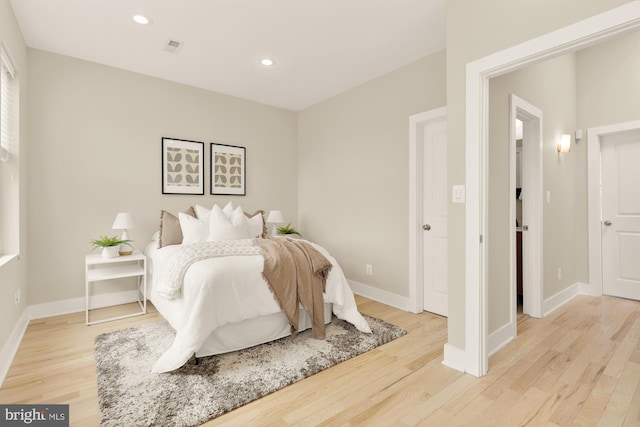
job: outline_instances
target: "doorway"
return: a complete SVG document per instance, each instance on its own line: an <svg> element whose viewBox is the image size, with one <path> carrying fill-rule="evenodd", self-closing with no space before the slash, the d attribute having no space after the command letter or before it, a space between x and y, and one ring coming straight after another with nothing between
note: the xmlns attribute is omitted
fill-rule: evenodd
<svg viewBox="0 0 640 427"><path fill-rule="evenodd" d="M434 110L410 116L409 176L410 174L409 265L410 298L413 313L419 313L425 310L445 317L448 313L448 288L447 235L448 231L447 216L448 195L447 186L447 119L446 106Z"/></svg>
<svg viewBox="0 0 640 427"><path fill-rule="evenodd" d="M590 283L588 293L595 295L609 295L640 300L640 269L637 262L637 254L640 250L640 198L636 189L640 183L640 175L637 171L637 166L640 156L640 121L636 121L588 129L588 182L589 194L599 196L589 198L589 267Z"/></svg>
<svg viewBox="0 0 640 427"><path fill-rule="evenodd" d="M538 318L542 317L542 258L543 215L542 208L543 199L542 146L542 134L543 112L538 108L513 93L510 98L510 116L511 130L510 135L511 189L512 199L510 220L514 230L511 234L511 291L512 299L511 316L513 336L517 336L518 301L522 300L522 314ZM523 125L520 135L516 125L519 121ZM518 140L522 141L518 149Z"/></svg>
<svg viewBox="0 0 640 427"><path fill-rule="evenodd" d="M490 79L539 61L581 48L616 35L632 31L640 27L640 2L634 1L538 37L466 64L465 164L466 205L465 214L465 281L464 350L459 350L457 356L449 361L445 351L445 364L459 367L464 371L476 376L486 375L488 368L488 354L487 264L486 247L483 243L487 230L487 172L486 155L488 144L488 95Z"/></svg>

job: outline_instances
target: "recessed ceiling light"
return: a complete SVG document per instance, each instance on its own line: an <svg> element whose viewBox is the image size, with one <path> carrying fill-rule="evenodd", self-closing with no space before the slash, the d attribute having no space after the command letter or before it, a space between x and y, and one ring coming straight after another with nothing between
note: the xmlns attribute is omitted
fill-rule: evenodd
<svg viewBox="0 0 640 427"><path fill-rule="evenodd" d="M142 25L146 25L150 23L150 19L145 16L141 14L137 14L133 16L133 20L138 23Z"/></svg>
<svg viewBox="0 0 640 427"><path fill-rule="evenodd" d="M275 61L273 59L269 58L262 58L260 62L261 64L268 67L271 66L275 65Z"/></svg>

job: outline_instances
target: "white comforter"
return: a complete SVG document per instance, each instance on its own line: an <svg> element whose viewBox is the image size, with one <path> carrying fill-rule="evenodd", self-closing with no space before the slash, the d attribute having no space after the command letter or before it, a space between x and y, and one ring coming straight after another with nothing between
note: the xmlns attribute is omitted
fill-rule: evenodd
<svg viewBox="0 0 640 427"><path fill-rule="evenodd" d="M192 264L185 273L180 297L182 309L174 313L167 319L176 331L176 337L171 347L158 359L153 367L151 372L160 373L175 370L184 364L200 347L213 330L224 325L279 312L280 308L262 275L264 257L260 255L218 257L200 260ZM330 256L324 248L309 242L331 262L333 266L326 283L325 301L333 303L333 313L339 318L351 323L362 332L371 333L369 325L358 311L352 292L340 267L334 258ZM184 245L175 245L152 251L153 266L154 298L164 298L157 293L157 289L162 289L163 276L173 260L186 250Z"/></svg>

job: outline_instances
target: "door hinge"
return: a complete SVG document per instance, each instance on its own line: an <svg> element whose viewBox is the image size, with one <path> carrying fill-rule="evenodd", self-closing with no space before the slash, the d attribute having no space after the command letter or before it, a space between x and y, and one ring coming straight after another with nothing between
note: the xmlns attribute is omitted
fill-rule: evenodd
<svg viewBox="0 0 640 427"><path fill-rule="evenodd" d="M479 241L481 245L483 242L483 236L482 233L479 237Z"/></svg>

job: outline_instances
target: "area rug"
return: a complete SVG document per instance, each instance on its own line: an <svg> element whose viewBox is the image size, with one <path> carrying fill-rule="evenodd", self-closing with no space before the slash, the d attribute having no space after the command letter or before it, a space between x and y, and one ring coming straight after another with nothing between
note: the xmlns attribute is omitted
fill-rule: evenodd
<svg viewBox="0 0 640 427"><path fill-rule="evenodd" d="M95 340L95 355L97 366L98 396L102 426L196 426L236 408L404 335L408 331L378 319L366 316L373 334L362 333L350 324L334 317L326 329L326 340L313 340L310 330L266 344L235 352L203 358L198 366L192 360L178 370L164 374L151 374L151 368L154 363L171 344L175 335L173 329L164 321L99 335Z"/></svg>

